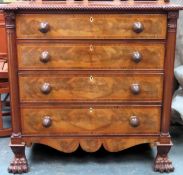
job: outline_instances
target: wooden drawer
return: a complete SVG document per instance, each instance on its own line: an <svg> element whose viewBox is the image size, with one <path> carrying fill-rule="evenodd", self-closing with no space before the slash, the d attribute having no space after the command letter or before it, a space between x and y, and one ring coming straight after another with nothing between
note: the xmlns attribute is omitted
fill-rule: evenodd
<svg viewBox="0 0 183 175"><path fill-rule="evenodd" d="M158 134L160 131L160 122L161 108L156 106L107 106L109 107L101 106L88 106L82 107L72 106L58 107L49 106L42 108L21 108L22 124L22 130L23 134L38 134L36 135L47 134L51 135L54 134L93 134L130 134Z"/></svg>
<svg viewBox="0 0 183 175"><path fill-rule="evenodd" d="M6 37L5 22L5 20L4 15L2 11L0 11L0 55L7 55L7 50Z"/></svg>
<svg viewBox="0 0 183 175"><path fill-rule="evenodd" d="M163 76L158 74L148 74L144 75L135 73L127 74L114 74L110 73L101 75L102 74L66 74L62 74L58 72L54 75L46 74L44 75L38 72L33 75L25 75L21 74L19 78L20 96L21 101L84 101L123 101L121 100L130 101L147 101L145 100L153 101L161 101L162 97L163 81Z"/></svg>
<svg viewBox="0 0 183 175"><path fill-rule="evenodd" d="M145 14L147 15L139 14L21 14L17 16L16 20L17 32L17 37L31 39L35 38L40 39L165 39L166 37L167 16L164 14ZM136 23L138 32L135 32L133 28ZM143 31L139 32L138 26L142 26ZM42 26L40 30L40 25ZM42 30L42 32L39 31Z"/></svg>
<svg viewBox="0 0 183 175"><path fill-rule="evenodd" d="M35 43L29 44L18 44L18 55L19 69L22 70L30 69L34 70L39 69L163 69L164 61L164 50L165 52L164 44L160 44L156 43L155 44L141 43L103 43L99 44L95 43L84 43L80 44L66 43L53 44Z"/></svg>

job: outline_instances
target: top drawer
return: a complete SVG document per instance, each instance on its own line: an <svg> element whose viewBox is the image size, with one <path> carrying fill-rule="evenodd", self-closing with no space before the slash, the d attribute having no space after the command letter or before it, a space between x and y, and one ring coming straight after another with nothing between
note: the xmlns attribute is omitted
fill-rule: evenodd
<svg viewBox="0 0 183 175"><path fill-rule="evenodd" d="M24 39L67 39L166 39L166 32L167 18L165 14L103 14L21 14L17 16L16 20L17 28L17 37Z"/></svg>

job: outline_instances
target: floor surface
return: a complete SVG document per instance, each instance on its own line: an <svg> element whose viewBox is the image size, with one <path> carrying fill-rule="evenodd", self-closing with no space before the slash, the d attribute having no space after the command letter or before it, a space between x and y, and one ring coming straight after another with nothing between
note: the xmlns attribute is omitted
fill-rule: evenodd
<svg viewBox="0 0 183 175"><path fill-rule="evenodd" d="M156 153L156 149L152 149L147 145L141 145L122 151L118 153L110 153L102 149L96 153L86 153L81 150L76 151L75 153L69 154L65 154L43 145L37 145L37 144L32 147L26 149L26 153L29 163L30 167L30 171L27 175L155 175L162 174L153 172L152 168L152 164ZM183 169L183 126L173 126L171 129L171 134L173 138L174 146L171 150L169 156L173 162L175 167L175 172L169 175L182 175ZM8 175L7 170L9 163L13 156L12 152L8 146L9 138L0 138L0 175Z"/></svg>

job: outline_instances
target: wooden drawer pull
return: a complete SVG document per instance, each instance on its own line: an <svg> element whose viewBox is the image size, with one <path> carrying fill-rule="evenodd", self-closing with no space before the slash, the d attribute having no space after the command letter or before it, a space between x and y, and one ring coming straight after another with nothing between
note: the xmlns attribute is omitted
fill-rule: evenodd
<svg viewBox="0 0 183 175"><path fill-rule="evenodd" d="M136 116L131 116L129 121L131 126L134 127L138 127L140 125L140 121L138 117Z"/></svg>
<svg viewBox="0 0 183 175"><path fill-rule="evenodd" d="M141 33L144 29L144 27L142 23L140 22L135 22L133 25L133 31L136 33Z"/></svg>
<svg viewBox="0 0 183 175"><path fill-rule="evenodd" d="M132 55L132 59L135 63L139 63L142 59L142 54L140 52L136 51L135 52L134 51Z"/></svg>
<svg viewBox="0 0 183 175"><path fill-rule="evenodd" d="M47 33L49 30L49 26L48 22L41 22L39 26L39 31L42 33Z"/></svg>
<svg viewBox="0 0 183 175"><path fill-rule="evenodd" d="M135 83L131 85L131 92L134 94L139 94L141 89L139 84L135 84Z"/></svg>
<svg viewBox="0 0 183 175"><path fill-rule="evenodd" d="M44 116L42 123L43 127L47 128L51 126L52 124L52 120L50 116Z"/></svg>
<svg viewBox="0 0 183 175"><path fill-rule="evenodd" d="M48 51L44 51L41 53L40 60L42 63L46 63L50 60L50 56Z"/></svg>
<svg viewBox="0 0 183 175"><path fill-rule="evenodd" d="M41 92L44 94L49 94L51 92L52 88L50 84L48 83L44 83L41 87Z"/></svg>

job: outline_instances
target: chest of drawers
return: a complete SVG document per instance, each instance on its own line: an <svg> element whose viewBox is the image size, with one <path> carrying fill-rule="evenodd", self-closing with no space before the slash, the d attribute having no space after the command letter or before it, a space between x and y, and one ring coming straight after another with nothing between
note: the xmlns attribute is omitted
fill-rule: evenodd
<svg viewBox="0 0 183 175"><path fill-rule="evenodd" d="M173 78L173 67L175 50L176 28L178 11L182 6L161 2L113 2L59 2L55 3L47 2L28 2L11 4L4 6L6 21L11 99L13 131L10 145L15 155L15 159L9 167L9 172L28 172L28 165L24 151L25 147L35 143L41 143L67 153L73 152L79 147L88 152L95 152L102 146L110 152L117 152L139 144L150 143L155 144L158 149L154 165L154 171L168 172L174 169L167 155L172 145L169 130L171 98Z"/></svg>

